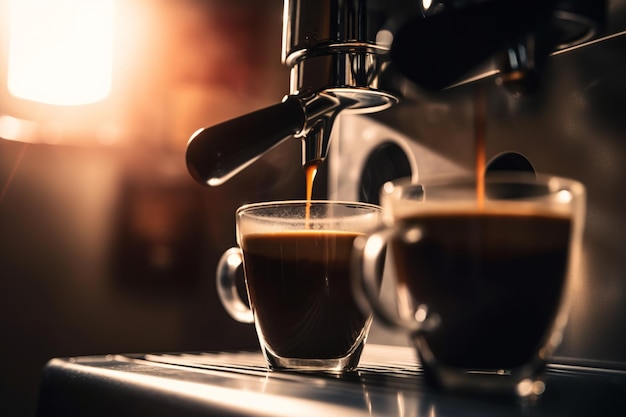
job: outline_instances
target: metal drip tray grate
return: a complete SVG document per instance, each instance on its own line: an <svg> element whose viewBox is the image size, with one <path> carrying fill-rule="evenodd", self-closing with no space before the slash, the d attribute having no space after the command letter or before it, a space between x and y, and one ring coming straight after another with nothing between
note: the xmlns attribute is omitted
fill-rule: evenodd
<svg viewBox="0 0 626 417"><path fill-rule="evenodd" d="M258 352L232 352L166 353L141 355L142 359L157 363L217 371L224 371L243 375L256 376L276 380L291 381L310 384L315 381L365 384L382 387L394 387L400 389L415 389L424 383L422 368L417 361L414 349L409 347L374 345L367 345L363 352L359 367L356 372L344 374L317 372L311 372L269 371L262 354Z"/></svg>
<svg viewBox="0 0 626 417"><path fill-rule="evenodd" d="M442 392L427 385L413 348L367 344L357 372L344 374L271 371L267 369L263 356L258 352L215 352L126 354L55 359L50 361L43 371L38 416L59 415L121 416L130 415L175 416L237 415L260 416L370 416L374 415L415 417L508 416L626 416L626 370L563 363L550 365L546 375L547 391L538 401L521 403L514 398L461 395Z"/></svg>
<svg viewBox="0 0 626 417"><path fill-rule="evenodd" d="M237 372L261 372L265 374L268 370L265 360L260 352L223 352L173 353L145 354L140 357L146 360L162 363L195 367L224 368ZM357 374L364 375L372 373L376 375L389 374L394 376L405 375L413 377L418 377L422 375L421 367L417 362L415 353L413 348L408 347L373 345L369 345L364 349ZM321 373L303 374L306 375L324 375ZM289 374L289 372L281 372L281 374ZM329 376L335 374L329 373Z"/></svg>

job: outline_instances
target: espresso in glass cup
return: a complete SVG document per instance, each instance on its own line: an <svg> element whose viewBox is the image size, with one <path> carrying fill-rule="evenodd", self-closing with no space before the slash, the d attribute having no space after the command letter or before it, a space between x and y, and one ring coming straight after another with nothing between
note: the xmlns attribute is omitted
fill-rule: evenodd
<svg viewBox="0 0 626 417"><path fill-rule="evenodd" d="M409 334L428 380L441 387L460 390L515 393L521 396L538 395L546 388L541 376L545 366L561 340L566 323L580 255L585 208L585 190L582 184L573 180L551 176L522 173L487 177L483 185L470 178L439 178L417 184L399 182L386 184L381 195L385 224L382 230L355 242L353 275L355 295L365 312L372 310L381 318L382 322ZM395 289L397 313L381 302L378 296L380 277L376 264L387 246L395 268Z"/></svg>
<svg viewBox="0 0 626 417"><path fill-rule="evenodd" d="M304 200L257 203L243 206L236 211L237 240L238 246L225 252L219 262L217 272L217 286L220 299L227 312L238 321L255 324L262 351L270 368L310 371L351 371L357 367L372 319L371 314L365 313L356 305L351 288L351 257L354 239L375 230L382 224L382 209L378 206L366 203ZM237 270L242 264L249 304L242 300L237 289Z"/></svg>

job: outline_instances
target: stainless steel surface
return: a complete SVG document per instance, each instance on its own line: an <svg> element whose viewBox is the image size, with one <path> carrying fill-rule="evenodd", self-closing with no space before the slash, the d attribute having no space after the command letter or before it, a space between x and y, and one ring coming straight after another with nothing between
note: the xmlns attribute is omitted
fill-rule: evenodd
<svg viewBox="0 0 626 417"><path fill-rule="evenodd" d="M198 416L202 415L277 416L411 416L415 417L498 416L623 416L626 411L626 399L623 394L626 383L626 370L606 368L602 363L580 365L550 364L546 373L546 391L538 400L524 402L508 397L486 397L444 393L428 386L412 348L368 344L365 349L358 372L341 375L318 373L278 372L268 371L262 355L257 352L186 353L168 354L114 355L52 359L44 370L38 407L38 417L62 415L69 417L86 415L97 416L105 415Z"/></svg>
<svg viewBox="0 0 626 417"><path fill-rule="evenodd" d="M392 14L403 9L391 9L387 5L356 1L336 2L285 1L283 13L283 62L291 68L289 95L284 98L283 102L252 114L197 131L190 139L187 154L187 163L191 174L200 183L212 186L220 185L250 165L266 152L291 136L302 141L302 165L326 159L332 129L336 116L342 112L368 113L383 110L399 101L394 93L381 87L379 77L386 64L389 46L375 37ZM286 107L289 102L299 103L302 109L303 117L294 117ZM280 127L270 129L272 123ZM233 137L238 141L233 148Z"/></svg>
<svg viewBox="0 0 626 417"><path fill-rule="evenodd" d="M335 94L339 97L348 97L359 102L358 109L363 112L381 111L399 101L389 86L385 86L380 77L388 63L388 53L392 37L390 30L394 19L398 20L406 11L412 8L409 2L356 1L352 0L339 2L331 1L287 0L285 4L283 19L283 32L282 61L291 68L290 87L290 94L296 94L300 91L308 89Z"/></svg>

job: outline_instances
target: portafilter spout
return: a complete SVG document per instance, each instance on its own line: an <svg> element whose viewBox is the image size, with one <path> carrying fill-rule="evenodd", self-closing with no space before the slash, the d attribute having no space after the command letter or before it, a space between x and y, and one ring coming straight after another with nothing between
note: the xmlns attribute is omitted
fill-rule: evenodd
<svg viewBox="0 0 626 417"><path fill-rule="evenodd" d="M302 165L304 166L316 161L324 161L327 155L333 123L340 112L347 110L356 112L374 108L373 103L388 99L366 91L352 91L348 89L339 91L317 92L309 91L298 94L286 96L282 102L230 120L217 125L200 129L191 136L187 146L186 161L188 169L194 179L201 183L211 186L220 185L253 163L266 152L291 137L302 140Z"/></svg>
<svg viewBox="0 0 626 417"><path fill-rule="evenodd" d="M308 92L303 94L286 96L282 102L216 125L200 129L193 134L188 143L186 157L187 166L191 174L198 182L212 186L220 185L254 162L266 152L290 137L303 138L321 138L318 140L308 140L303 148L314 148L302 153L309 159L303 161L303 165L313 158L324 159L326 155L329 141L330 129L326 128L341 110L353 104L351 100L342 99L330 94Z"/></svg>
<svg viewBox="0 0 626 417"><path fill-rule="evenodd" d="M188 143L186 159L188 168L193 177L201 183L213 186L220 185L255 161L266 152L290 137L302 140L302 164L307 165L315 161L323 161L327 153L334 121L341 112L371 113L385 109L398 102L398 97L391 87L382 85L384 81L381 76L388 60L390 38L382 35L388 32L386 26L394 14L403 11L405 7L392 7L381 1L345 0L340 1L286 0L284 4L282 62L291 68L289 93L280 103L211 127L204 128L194 133Z"/></svg>

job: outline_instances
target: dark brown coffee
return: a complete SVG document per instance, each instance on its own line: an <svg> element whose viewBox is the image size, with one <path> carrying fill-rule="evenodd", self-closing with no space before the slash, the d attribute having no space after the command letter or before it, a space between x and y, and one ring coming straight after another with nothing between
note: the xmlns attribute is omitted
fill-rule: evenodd
<svg viewBox="0 0 626 417"><path fill-rule="evenodd" d="M243 237L242 245L247 285L251 306L257 320L257 329L275 355L286 358L309 358L320 359L341 358L351 351L364 328L367 319L354 302L351 290L349 269L353 242L358 234L349 232L307 230L303 231L251 234Z"/></svg>
<svg viewBox="0 0 626 417"><path fill-rule="evenodd" d="M558 309L565 282L571 226L570 218L549 215L477 212L479 213L422 215L418 218L404 219L401 223L418 226L422 237L413 243L397 239L392 244L400 285L406 284L415 306L423 304L441 316L441 324L436 330L423 334L420 343L425 343L439 363L463 369L478 370L511 369L527 363L543 342Z"/></svg>

